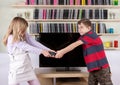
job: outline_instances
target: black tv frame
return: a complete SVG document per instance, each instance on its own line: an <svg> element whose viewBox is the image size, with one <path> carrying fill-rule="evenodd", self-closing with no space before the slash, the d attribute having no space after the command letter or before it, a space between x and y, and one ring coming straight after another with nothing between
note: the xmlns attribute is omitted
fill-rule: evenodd
<svg viewBox="0 0 120 85"><path fill-rule="evenodd" d="M65 67L65 70L69 70L69 67L86 67L86 65L84 61L83 52L82 46L78 46L80 47L77 47L72 51L64 55L61 59L49 58L44 57L42 54L39 57L39 67L46 67L44 68L49 67ZM71 43L77 40L79 37L80 36L79 33L40 33L39 36L39 38L37 39L39 42L53 50L58 50L67 46Z"/></svg>

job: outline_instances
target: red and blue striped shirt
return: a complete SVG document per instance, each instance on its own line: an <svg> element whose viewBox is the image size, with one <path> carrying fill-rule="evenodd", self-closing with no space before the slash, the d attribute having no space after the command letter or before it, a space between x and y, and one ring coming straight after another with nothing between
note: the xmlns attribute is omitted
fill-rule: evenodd
<svg viewBox="0 0 120 85"><path fill-rule="evenodd" d="M90 72L101 69L101 68L105 68L109 67L109 65L105 54L103 45L102 41L98 35L93 31L92 30L90 31L84 35L83 35L78 39L83 41L83 51L84 59L86 63L89 73Z"/></svg>

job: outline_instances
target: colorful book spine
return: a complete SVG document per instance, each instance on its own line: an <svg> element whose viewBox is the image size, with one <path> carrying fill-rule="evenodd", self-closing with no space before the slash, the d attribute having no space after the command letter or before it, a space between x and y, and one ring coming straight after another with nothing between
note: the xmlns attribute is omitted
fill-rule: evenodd
<svg viewBox="0 0 120 85"><path fill-rule="evenodd" d="M82 0L82 5L85 5L85 0Z"/></svg>
<svg viewBox="0 0 120 85"><path fill-rule="evenodd" d="M27 5L31 4L29 2L29 0L26 0L25 4Z"/></svg>
<svg viewBox="0 0 120 85"><path fill-rule="evenodd" d="M76 5L80 5L80 0L76 0Z"/></svg>
<svg viewBox="0 0 120 85"><path fill-rule="evenodd" d="M30 0L31 5L34 5L35 4L35 0Z"/></svg>
<svg viewBox="0 0 120 85"><path fill-rule="evenodd" d="M43 9L43 19L46 19L46 9Z"/></svg>
<svg viewBox="0 0 120 85"><path fill-rule="evenodd" d="M73 0L70 0L70 5L73 5Z"/></svg>
<svg viewBox="0 0 120 85"><path fill-rule="evenodd" d="M54 0L54 5L58 5L58 0Z"/></svg>
<svg viewBox="0 0 120 85"><path fill-rule="evenodd" d="M88 0L88 5L91 5L91 0Z"/></svg>

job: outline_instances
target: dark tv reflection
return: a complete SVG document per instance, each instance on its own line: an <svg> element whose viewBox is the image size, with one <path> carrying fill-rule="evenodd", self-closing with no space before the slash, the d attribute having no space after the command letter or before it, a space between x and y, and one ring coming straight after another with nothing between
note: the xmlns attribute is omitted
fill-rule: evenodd
<svg viewBox="0 0 120 85"><path fill-rule="evenodd" d="M80 46L74 49L74 50L70 52L65 54L62 58L58 59L52 58L47 58L45 57L41 54L39 58L39 66L42 67L85 67L86 65L83 58L83 53L82 46ZM79 33L40 33L39 40L39 42L53 50L59 50L67 46L71 43L77 40L79 37L80 36Z"/></svg>

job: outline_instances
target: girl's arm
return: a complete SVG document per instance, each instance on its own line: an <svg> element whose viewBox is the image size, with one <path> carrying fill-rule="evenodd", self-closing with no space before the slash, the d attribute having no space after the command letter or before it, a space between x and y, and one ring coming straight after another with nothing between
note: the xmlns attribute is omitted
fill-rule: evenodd
<svg viewBox="0 0 120 85"><path fill-rule="evenodd" d="M39 42L34 39L29 35L28 34L27 32L26 35L26 39L27 43L28 43L33 46L41 49L47 50L51 50L52 49L48 48Z"/></svg>
<svg viewBox="0 0 120 85"><path fill-rule="evenodd" d="M23 51L34 53L40 55L38 54L43 54L44 56L49 57L50 55L48 51L35 47L29 44L25 41L21 41L13 43L12 42L13 38L11 34L8 38L7 43L7 45L8 53L13 54L14 51L16 47L20 49L22 50L20 51L24 50Z"/></svg>
<svg viewBox="0 0 120 85"><path fill-rule="evenodd" d="M29 52L34 53L39 55L42 54L47 57L51 57L51 56L47 50L44 50L33 46L24 41L20 41L20 42L15 43L15 46L27 52Z"/></svg>

